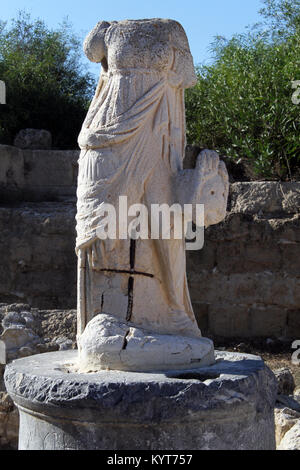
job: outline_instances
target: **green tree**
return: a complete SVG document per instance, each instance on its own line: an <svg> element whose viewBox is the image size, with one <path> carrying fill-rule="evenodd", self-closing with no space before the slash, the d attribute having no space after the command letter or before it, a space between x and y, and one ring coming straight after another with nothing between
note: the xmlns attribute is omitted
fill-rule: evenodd
<svg viewBox="0 0 300 470"><path fill-rule="evenodd" d="M7 97L5 106L1 106L0 129L0 143L11 144L16 133L22 128L43 128L49 130L53 137L53 146L57 148L77 148L77 137L89 104L95 84L92 75L86 72L81 61L82 54L81 41L75 36L69 23L65 20L57 30L50 30L42 20L31 20L30 15L20 11L18 18L12 21L10 28L4 21L0 22L0 79L6 82Z"/></svg>
<svg viewBox="0 0 300 470"><path fill-rule="evenodd" d="M217 36L212 46L214 60L212 65L198 67L198 84L186 93L187 127L188 142L215 149L220 152L237 160L246 158L256 173L267 178L289 179L299 175L300 151L300 106L292 103L292 81L300 80L300 0L264 0L264 7L261 11L263 22L241 35L236 35L229 40Z"/></svg>

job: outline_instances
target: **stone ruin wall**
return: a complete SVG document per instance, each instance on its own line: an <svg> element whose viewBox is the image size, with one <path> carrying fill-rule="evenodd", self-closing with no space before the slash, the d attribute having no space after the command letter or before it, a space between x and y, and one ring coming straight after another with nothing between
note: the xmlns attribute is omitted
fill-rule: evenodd
<svg viewBox="0 0 300 470"><path fill-rule="evenodd" d="M75 238L76 188L78 151L24 150L9 146L0 146L0 255L2 261L0 267L0 335L5 330L5 342L9 345L8 360L33 354L75 347L76 323L76 273ZM234 182L231 184L227 218L223 222L206 230L204 250L187 253L188 276L191 295L196 316L203 333L210 336L241 337L282 337L300 339L300 226L299 222L300 192L300 183L252 182ZM3 379L4 365L0 365L0 449L17 448L18 430L18 413L4 387ZM185 167L193 167L196 149L187 150Z"/></svg>
<svg viewBox="0 0 300 470"><path fill-rule="evenodd" d="M256 182L235 182L231 184L227 218L223 222L206 230L204 250L187 252L188 277L191 295L198 322L205 334L232 337L300 337L300 228L299 219L300 197L300 183ZM76 258L74 250L75 242L75 217L77 166L78 151L26 150L1 145L0 150L0 254L2 262L0 268L0 303L25 303L40 309L71 309L76 307ZM192 166L196 151L190 148L186 157L186 167Z"/></svg>

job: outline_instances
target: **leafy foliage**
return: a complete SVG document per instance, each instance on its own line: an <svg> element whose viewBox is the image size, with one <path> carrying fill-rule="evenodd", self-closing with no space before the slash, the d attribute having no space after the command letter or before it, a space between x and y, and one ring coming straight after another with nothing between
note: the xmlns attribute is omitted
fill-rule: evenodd
<svg viewBox="0 0 300 470"><path fill-rule="evenodd" d="M212 46L214 61L212 65L198 66L198 84L186 92L187 133L188 143L199 143L203 147L212 148L237 160L245 157L256 173L268 178L290 179L299 176L300 150L300 105L293 104L292 99L293 92L292 81L300 80L300 0L264 0L265 8L260 11L265 21L242 35L236 35L229 40L218 36Z"/></svg>
<svg viewBox="0 0 300 470"><path fill-rule="evenodd" d="M39 20L32 21L27 13L20 12L18 18L13 21L10 29L4 22L0 22L0 79L5 81L7 92L7 105L1 106L0 129L0 142L11 144L15 135L20 129L29 128L43 128L49 130L53 136L53 146L59 148L76 148L77 137L89 104L94 86L94 80L91 75L83 70L83 66L80 60L81 54L81 43L72 32L70 25L66 21L56 30L49 30L43 21Z"/></svg>

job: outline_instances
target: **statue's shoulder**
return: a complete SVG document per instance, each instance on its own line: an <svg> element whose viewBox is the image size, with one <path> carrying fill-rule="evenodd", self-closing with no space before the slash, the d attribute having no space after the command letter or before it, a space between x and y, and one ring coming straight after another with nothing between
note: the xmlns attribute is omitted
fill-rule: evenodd
<svg viewBox="0 0 300 470"><path fill-rule="evenodd" d="M161 35L163 36L173 34L186 37L184 29L180 23L175 20L169 19L154 18L152 19L130 20L123 20L119 21L111 22L112 30L120 32L122 31L127 32L140 32L151 36L155 35L158 39Z"/></svg>

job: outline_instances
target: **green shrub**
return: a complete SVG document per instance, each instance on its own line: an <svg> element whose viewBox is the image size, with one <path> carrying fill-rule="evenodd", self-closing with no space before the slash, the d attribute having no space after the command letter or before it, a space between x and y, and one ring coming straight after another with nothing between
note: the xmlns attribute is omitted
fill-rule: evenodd
<svg viewBox="0 0 300 470"><path fill-rule="evenodd" d="M204 147L212 148L236 160L247 158L256 173L268 178L276 177L283 179L298 176L300 159L300 105L293 104L292 99L293 92L292 81L300 80L300 0L278 1L265 0L266 8L261 11L267 22L244 35L237 35L229 40L218 37L212 46L214 61L212 65L198 67L198 85L186 92L187 136L189 143L197 143Z"/></svg>
<svg viewBox="0 0 300 470"><path fill-rule="evenodd" d="M0 79L5 81L7 93L6 105L0 107L0 143L11 144L16 133L22 128L43 128L49 130L53 136L53 145L57 148L76 148L78 135L90 101L95 83L91 75L84 70L80 59L82 56L81 43L72 32L69 24L65 21L58 30L49 30L43 21L39 20L31 21L30 16L21 12L9 29L5 23L0 23Z"/></svg>

